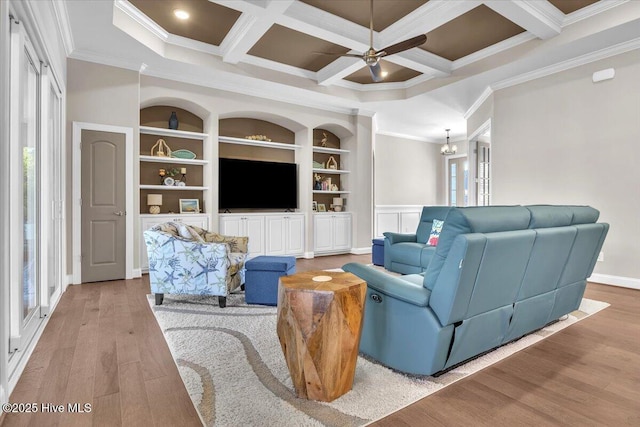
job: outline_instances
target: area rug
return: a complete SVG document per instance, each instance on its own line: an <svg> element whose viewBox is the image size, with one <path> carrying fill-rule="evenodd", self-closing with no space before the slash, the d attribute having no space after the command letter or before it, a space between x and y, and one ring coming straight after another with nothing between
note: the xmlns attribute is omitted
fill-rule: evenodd
<svg viewBox="0 0 640 427"><path fill-rule="evenodd" d="M180 374L205 426L279 426L364 426L402 408L545 338L607 307L608 303L584 299L579 309L557 322L445 373L438 377L404 375L362 357L358 359L353 387L351 391L330 403L324 403L296 398L291 380L280 346L276 331L276 307L245 304L243 293L236 293L227 298L227 308L219 309L216 297L180 296L165 296L163 306L155 306L151 295L149 301L179 369Z"/></svg>

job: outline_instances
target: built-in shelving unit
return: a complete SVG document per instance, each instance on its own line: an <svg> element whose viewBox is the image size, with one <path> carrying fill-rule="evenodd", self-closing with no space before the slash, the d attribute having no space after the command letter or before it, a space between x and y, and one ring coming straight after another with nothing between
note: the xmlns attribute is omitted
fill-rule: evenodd
<svg viewBox="0 0 640 427"><path fill-rule="evenodd" d="M312 149L314 162L312 170L313 176L313 195L314 207L323 212L323 207L327 211L333 211L341 208L341 212L347 211L345 195L352 193L347 188L348 182L346 178L351 171L343 167L345 163L344 159L350 154L350 150L341 148L341 141L335 134L324 129L314 129L313 136L313 145ZM339 208L334 207L334 202L338 203L342 200L343 205Z"/></svg>
<svg viewBox="0 0 640 427"><path fill-rule="evenodd" d="M140 214L148 214L147 198L149 194L162 194L161 214L180 215L180 199L198 199L201 213L206 212L207 207L205 194L210 188L205 178L210 172L210 159L206 157L209 135L203 132L203 120L192 113L185 110L169 106L152 106L140 110L140 121L139 132L140 136L139 163L139 170ZM157 143L159 139L163 139L173 152L180 150L188 150L196 155L193 159L178 157L152 155L152 147ZM163 185L163 177L159 174L162 168L165 172L165 177L171 177L177 182L184 178L187 185ZM176 111L179 123L178 129L168 129L168 120L172 111ZM182 174L182 169L186 170L186 175Z"/></svg>

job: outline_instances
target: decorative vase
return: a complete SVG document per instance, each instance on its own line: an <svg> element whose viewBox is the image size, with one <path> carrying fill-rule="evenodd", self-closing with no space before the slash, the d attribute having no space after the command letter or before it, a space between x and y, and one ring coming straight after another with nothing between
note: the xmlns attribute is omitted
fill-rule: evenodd
<svg viewBox="0 0 640 427"><path fill-rule="evenodd" d="M173 112L172 112L168 122L169 128L170 129L177 130L178 128L178 124L179 124L177 116L175 111Z"/></svg>

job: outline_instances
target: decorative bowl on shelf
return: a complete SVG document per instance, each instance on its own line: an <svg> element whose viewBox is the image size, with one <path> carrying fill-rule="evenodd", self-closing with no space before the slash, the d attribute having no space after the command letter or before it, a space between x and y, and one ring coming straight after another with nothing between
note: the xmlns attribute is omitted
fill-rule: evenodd
<svg viewBox="0 0 640 427"><path fill-rule="evenodd" d="M171 157L175 158L186 159L194 159L196 158L196 154L189 150L183 149L179 149L171 152Z"/></svg>

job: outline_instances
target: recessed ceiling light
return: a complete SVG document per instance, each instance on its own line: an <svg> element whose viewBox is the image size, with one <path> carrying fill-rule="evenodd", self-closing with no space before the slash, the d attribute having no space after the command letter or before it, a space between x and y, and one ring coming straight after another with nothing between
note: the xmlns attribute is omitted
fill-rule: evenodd
<svg viewBox="0 0 640 427"><path fill-rule="evenodd" d="M382 71L381 75L383 78L388 76L388 71Z"/></svg>
<svg viewBox="0 0 640 427"><path fill-rule="evenodd" d="M175 11L174 9L174 14L178 19L185 20L189 18L189 13L185 11L180 9L176 9Z"/></svg>

